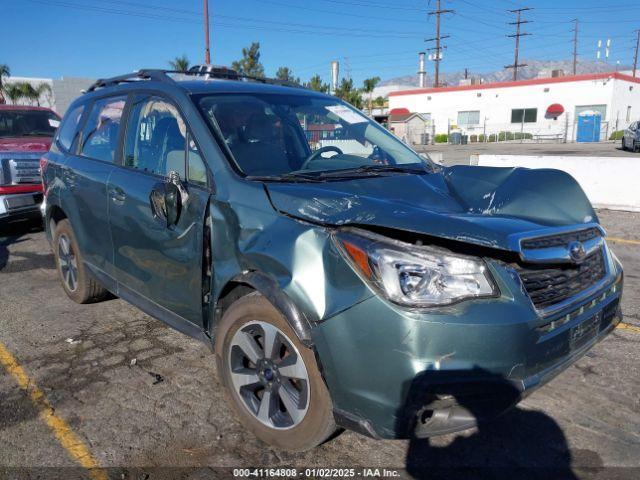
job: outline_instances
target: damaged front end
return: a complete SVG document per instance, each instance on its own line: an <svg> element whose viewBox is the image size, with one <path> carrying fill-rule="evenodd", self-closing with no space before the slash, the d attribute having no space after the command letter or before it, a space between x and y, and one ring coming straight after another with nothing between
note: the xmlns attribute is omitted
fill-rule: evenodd
<svg viewBox="0 0 640 480"><path fill-rule="evenodd" d="M314 347L340 424L368 435L387 438L424 437L461 430L500 413L571 364L615 327L621 318L619 304L622 288L622 268L608 248L594 211L578 184L569 175L553 170L500 169L453 166L433 174L381 176L320 183L268 183L234 202L224 223L242 225L228 244L237 245L237 253L214 252L214 258L240 259L244 263L227 267L217 259L218 276L227 271L268 272L282 292L295 304L309 325L307 344ZM254 207L263 202L250 196L265 195L269 205L281 215L275 217ZM224 286L224 277L213 282Z"/></svg>
<svg viewBox="0 0 640 480"><path fill-rule="evenodd" d="M311 332L337 411L359 430L382 437L431 436L471 427L479 420L497 415L576 360L620 321L621 267L608 248L595 212L578 184L567 174L553 170L541 170L452 167L430 175L393 176L323 184L268 185L269 196L274 208L287 216L330 228L336 249L373 295L335 314L323 317ZM576 260L571 250L579 244L583 251Z"/></svg>

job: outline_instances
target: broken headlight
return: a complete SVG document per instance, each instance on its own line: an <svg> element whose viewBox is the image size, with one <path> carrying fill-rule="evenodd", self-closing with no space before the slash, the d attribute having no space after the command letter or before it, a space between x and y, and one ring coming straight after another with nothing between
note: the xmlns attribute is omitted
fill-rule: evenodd
<svg viewBox="0 0 640 480"><path fill-rule="evenodd" d="M485 262L480 258L454 254L444 249L404 243L366 232L338 231L334 237L341 252L364 278L394 303L415 307L428 307L448 305L465 299L496 296L498 291Z"/></svg>

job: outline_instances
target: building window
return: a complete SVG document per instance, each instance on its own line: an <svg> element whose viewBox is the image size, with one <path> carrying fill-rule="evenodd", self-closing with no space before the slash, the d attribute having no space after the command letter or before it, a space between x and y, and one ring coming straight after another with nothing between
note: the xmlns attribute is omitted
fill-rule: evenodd
<svg viewBox="0 0 640 480"><path fill-rule="evenodd" d="M478 125L480 117L480 111L458 111L457 123L459 126L470 125Z"/></svg>
<svg viewBox="0 0 640 480"><path fill-rule="evenodd" d="M626 117L626 121L629 122L631 119L631 115L632 107L630 106L627 107Z"/></svg>
<svg viewBox="0 0 640 480"><path fill-rule="evenodd" d="M604 121L606 117L607 105L585 105L581 106L575 106L575 114L576 118L582 113L586 111L595 111L601 113L601 119Z"/></svg>
<svg viewBox="0 0 640 480"><path fill-rule="evenodd" d="M537 108L531 108L529 109L512 109L511 119L511 123L537 123Z"/></svg>

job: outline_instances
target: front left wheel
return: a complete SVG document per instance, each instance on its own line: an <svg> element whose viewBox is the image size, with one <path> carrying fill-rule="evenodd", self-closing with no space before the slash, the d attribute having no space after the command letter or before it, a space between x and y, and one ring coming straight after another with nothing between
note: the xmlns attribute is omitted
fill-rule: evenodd
<svg viewBox="0 0 640 480"><path fill-rule="evenodd" d="M281 314L267 299L255 292L235 301L224 314L217 332L216 353L219 371L231 404L242 424L264 442L279 449L298 451L311 449L326 440L336 429L333 416L332 402L317 365L313 352L303 345Z"/></svg>

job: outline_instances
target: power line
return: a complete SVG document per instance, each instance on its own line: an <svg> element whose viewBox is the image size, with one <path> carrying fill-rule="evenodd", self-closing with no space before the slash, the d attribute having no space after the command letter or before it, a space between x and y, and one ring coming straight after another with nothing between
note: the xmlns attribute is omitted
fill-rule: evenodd
<svg viewBox="0 0 640 480"><path fill-rule="evenodd" d="M427 42L435 41L436 47L427 50L435 52L434 56L435 68L434 85L435 89L439 87L439 68L442 55L442 50L447 47L441 45L441 40L449 37L448 35L444 36L441 35L441 15L448 13L454 13L454 10L448 9L442 9L441 4L441 0L437 0L437 9L428 13L429 16L434 15L436 16L436 37L424 41Z"/></svg>
<svg viewBox="0 0 640 480"><path fill-rule="evenodd" d="M516 25L516 33L512 35L507 36L511 38L515 38L515 52L514 63L511 65L505 66L506 69L513 68L513 80L516 81L517 79L518 68L528 66L525 64L518 64L519 57L519 53L520 37L527 36L531 35L531 33L521 33L521 25L527 23L531 22L527 20L521 20L521 16L522 12L532 10L530 7L526 7L513 10L509 10L510 13L515 13L517 16L517 21L508 23L511 25Z"/></svg>

